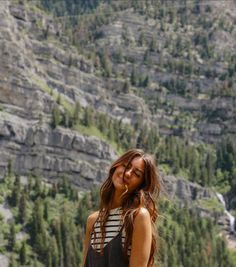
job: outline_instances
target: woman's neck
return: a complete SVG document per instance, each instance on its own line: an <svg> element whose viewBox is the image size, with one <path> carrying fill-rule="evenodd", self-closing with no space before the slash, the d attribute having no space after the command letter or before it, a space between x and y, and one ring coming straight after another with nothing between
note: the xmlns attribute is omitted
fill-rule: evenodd
<svg viewBox="0 0 236 267"><path fill-rule="evenodd" d="M120 207L121 205L121 196L123 194L116 191L115 192L112 200L111 209Z"/></svg>

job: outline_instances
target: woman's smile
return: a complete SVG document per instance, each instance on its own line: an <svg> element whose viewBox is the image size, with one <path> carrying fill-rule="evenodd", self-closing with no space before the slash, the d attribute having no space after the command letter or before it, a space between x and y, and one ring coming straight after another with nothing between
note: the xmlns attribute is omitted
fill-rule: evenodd
<svg viewBox="0 0 236 267"><path fill-rule="evenodd" d="M112 177L113 184L116 190L120 191L124 191L128 186L128 189L132 191L139 187L142 183L144 179L143 176L144 169L145 165L143 159L140 157L136 157L130 162L128 167L125 163L119 166L117 166L115 171Z"/></svg>

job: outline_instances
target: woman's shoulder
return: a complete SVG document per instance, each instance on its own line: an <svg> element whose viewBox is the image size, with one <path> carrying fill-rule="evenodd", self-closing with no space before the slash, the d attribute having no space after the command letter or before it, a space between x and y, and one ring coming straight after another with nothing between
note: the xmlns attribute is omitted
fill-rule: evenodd
<svg viewBox="0 0 236 267"><path fill-rule="evenodd" d="M134 222L135 221L140 223L142 221L149 221L151 218L150 214L147 208L143 207L141 207L137 212Z"/></svg>
<svg viewBox="0 0 236 267"><path fill-rule="evenodd" d="M149 211L145 208L143 207L139 209L134 219L133 224L133 234L136 236L142 235L141 236L145 235L149 235L151 232L152 226L151 217Z"/></svg>
<svg viewBox="0 0 236 267"><path fill-rule="evenodd" d="M87 227L90 231L91 230L94 224L98 217L99 213L99 211L96 211L92 213L88 216L87 221Z"/></svg>

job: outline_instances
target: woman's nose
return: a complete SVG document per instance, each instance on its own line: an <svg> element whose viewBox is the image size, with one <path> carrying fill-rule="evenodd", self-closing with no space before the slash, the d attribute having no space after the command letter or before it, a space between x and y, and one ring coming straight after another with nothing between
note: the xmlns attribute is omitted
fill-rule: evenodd
<svg viewBox="0 0 236 267"><path fill-rule="evenodd" d="M130 177L132 173L132 169L130 168L126 170L125 175L128 177Z"/></svg>

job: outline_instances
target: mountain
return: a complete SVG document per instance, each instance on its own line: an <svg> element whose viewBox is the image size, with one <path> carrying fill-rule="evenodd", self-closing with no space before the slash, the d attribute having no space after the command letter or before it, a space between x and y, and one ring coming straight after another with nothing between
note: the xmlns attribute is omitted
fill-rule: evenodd
<svg viewBox="0 0 236 267"><path fill-rule="evenodd" d="M84 1L46 0L39 1L8 0L0 2L0 145L0 176L1 180L15 173L24 180L31 175L41 176L52 183L62 178L70 181L81 190L90 189L92 185L99 184L106 176L109 164L123 151L131 147L140 147L153 154L157 159L163 178L163 182L170 197L178 197L180 204L194 206L201 215L220 218L223 214L222 207L213 190L217 190L224 194L227 208L235 215L236 203L236 129L235 125L236 105L236 41L236 5L234 1L112 1L90 1L87 6ZM223 228L227 223L228 217L223 215Z"/></svg>

